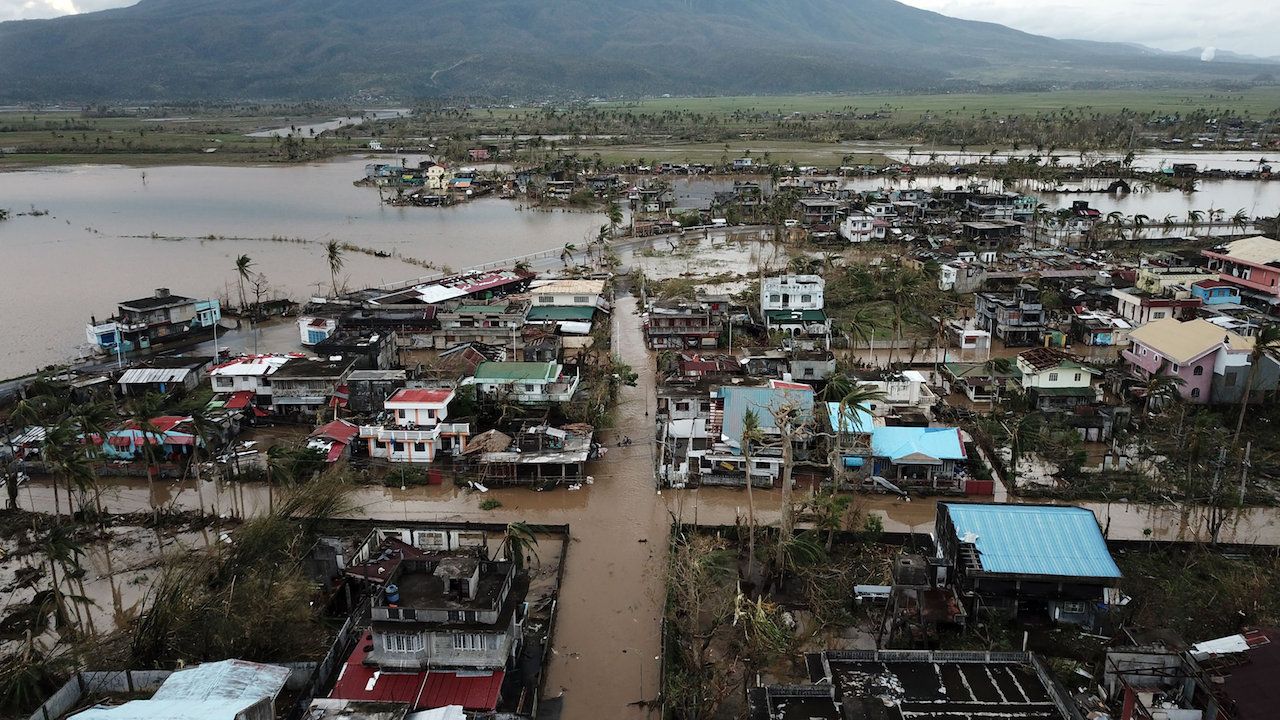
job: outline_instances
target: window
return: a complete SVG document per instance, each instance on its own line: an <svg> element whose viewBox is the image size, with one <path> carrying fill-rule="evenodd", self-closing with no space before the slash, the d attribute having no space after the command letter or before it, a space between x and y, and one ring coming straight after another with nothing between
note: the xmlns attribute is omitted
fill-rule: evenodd
<svg viewBox="0 0 1280 720"><path fill-rule="evenodd" d="M778 294L771 294L769 297L769 302L774 304L781 303L781 296Z"/></svg>
<svg viewBox="0 0 1280 720"><path fill-rule="evenodd" d="M532 384L524 384L523 387L525 392L531 393L536 391L536 386Z"/></svg>
<svg viewBox="0 0 1280 720"><path fill-rule="evenodd" d="M1193 368L1193 376L1202 376L1204 372L1203 366L1198 365Z"/></svg>
<svg viewBox="0 0 1280 720"><path fill-rule="evenodd" d="M1199 398L1201 394L1200 388L1193 388L1190 393L1191 398Z"/></svg>
<svg viewBox="0 0 1280 720"><path fill-rule="evenodd" d="M421 634L393 633L388 633L383 636L386 649L390 652L407 653L420 651L424 649L424 640Z"/></svg>
<svg viewBox="0 0 1280 720"><path fill-rule="evenodd" d="M399 419L405 419L407 415L406 410L402 409L398 409L396 412Z"/></svg>
<svg viewBox="0 0 1280 720"><path fill-rule="evenodd" d="M677 411L688 411L690 408L690 402L678 402L674 405Z"/></svg>
<svg viewBox="0 0 1280 720"><path fill-rule="evenodd" d="M538 302L542 304L554 304L554 297L550 295L539 295Z"/></svg>
<svg viewBox="0 0 1280 720"><path fill-rule="evenodd" d="M810 367L805 367L803 373L803 377L814 377L814 368Z"/></svg>
<svg viewBox="0 0 1280 720"><path fill-rule="evenodd" d="M1237 375L1233 372L1227 372L1224 377L1224 383L1223 383L1225 387L1233 387L1236 385Z"/></svg>
<svg viewBox="0 0 1280 720"><path fill-rule="evenodd" d="M1176 373L1180 371L1180 365L1177 363L1172 363L1171 366L1171 372Z"/></svg>
<svg viewBox="0 0 1280 720"><path fill-rule="evenodd" d="M1049 381L1053 382L1058 380L1058 373L1054 372L1050 372L1048 377Z"/></svg>
<svg viewBox="0 0 1280 720"><path fill-rule="evenodd" d="M465 633L455 633L453 636L453 649L457 650L472 651L497 650L499 646L499 636L491 634Z"/></svg>
<svg viewBox="0 0 1280 720"><path fill-rule="evenodd" d="M1086 603L1082 601L1069 601L1060 603L1060 610L1062 614L1082 614L1086 612L1087 608Z"/></svg>
<svg viewBox="0 0 1280 720"><path fill-rule="evenodd" d="M806 304L812 302L812 296L808 294L801 294L801 302Z"/></svg>
<svg viewBox="0 0 1280 720"><path fill-rule="evenodd" d="M1078 382L1082 380L1082 373L1075 373L1074 376L1074 381Z"/></svg>
<svg viewBox="0 0 1280 720"><path fill-rule="evenodd" d="M1164 311L1153 311L1150 316L1154 319L1162 319L1166 316Z"/></svg>
<svg viewBox="0 0 1280 720"><path fill-rule="evenodd" d="M234 386L234 378L229 377L218 376L216 379L218 386L224 388L230 388Z"/></svg>
<svg viewBox="0 0 1280 720"><path fill-rule="evenodd" d="M413 447L414 451L418 453L422 453L426 452L426 442L415 442Z"/></svg>
<svg viewBox="0 0 1280 720"><path fill-rule="evenodd" d="M754 463L755 469L760 470L767 470L771 467L770 463L766 462L760 462L758 461Z"/></svg>
<svg viewBox="0 0 1280 720"><path fill-rule="evenodd" d="M391 445L394 452L404 452L405 446L402 441L392 441Z"/></svg>
<svg viewBox="0 0 1280 720"><path fill-rule="evenodd" d="M574 296L573 300L574 304L587 304L589 301L589 297L584 295L580 296Z"/></svg>

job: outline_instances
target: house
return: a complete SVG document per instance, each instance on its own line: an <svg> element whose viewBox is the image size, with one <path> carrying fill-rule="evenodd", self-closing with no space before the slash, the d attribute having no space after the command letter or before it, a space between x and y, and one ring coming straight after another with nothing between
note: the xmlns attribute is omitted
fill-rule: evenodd
<svg viewBox="0 0 1280 720"><path fill-rule="evenodd" d="M167 462L192 453L195 447L205 445L196 434L192 418L185 416L161 416L152 419L143 426L131 420L120 427L106 432L99 451L104 459L130 461L148 457L147 446L152 448L150 456Z"/></svg>
<svg viewBox="0 0 1280 720"><path fill-rule="evenodd" d="M450 301L476 300L482 302L526 290L536 275L530 272L518 270L493 270L452 276L373 297L368 300L369 306L384 307L399 307L438 304Z"/></svg>
<svg viewBox="0 0 1280 720"><path fill-rule="evenodd" d="M816 381L824 380L835 373L837 365L835 355L828 350L816 350L808 351L796 350L788 354L787 363L787 373L782 379L794 379L808 383Z"/></svg>
<svg viewBox="0 0 1280 720"><path fill-rule="evenodd" d="M1080 720L1073 701L1037 656L1027 652L967 653L925 650L834 650L807 654L802 665L807 669L810 685L772 685L748 688L746 720L956 720L963 718L970 720ZM951 594L939 589L920 590L918 603L913 596L906 608L885 615L914 617L922 624L954 623L963 612L952 606Z"/></svg>
<svg viewBox="0 0 1280 720"><path fill-rule="evenodd" d="M99 322L94 317L86 327L87 340L98 350L112 352L129 352L212 334L221 318L221 308L218 299L201 300L173 294L166 288L157 288L152 296L118 303L116 317Z"/></svg>
<svg viewBox="0 0 1280 720"><path fill-rule="evenodd" d="M385 400L407 384L407 372L403 370L353 370L346 379L347 393L347 406L352 412L360 414L376 414L383 410Z"/></svg>
<svg viewBox="0 0 1280 720"><path fill-rule="evenodd" d="M520 343L520 330L524 325L529 306L528 301L511 299L490 303L462 302L437 311L440 329L433 337L433 346L437 349L444 349L464 342L477 342L517 349Z"/></svg>
<svg viewBox="0 0 1280 720"><path fill-rule="evenodd" d="M1156 296L1130 288L1112 288L1109 295L1117 301L1117 314L1135 325L1142 325L1150 322L1167 318L1186 320L1196 317L1196 311L1202 306L1202 301L1199 297Z"/></svg>
<svg viewBox="0 0 1280 720"><path fill-rule="evenodd" d="M820 225L834 226L837 222L838 214L842 204L838 201L823 197L803 197L796 200L794 211L800 220L802 224L809 226Z"/></svg>
<svg viewBox="0 0 1280 720"><path fill-rule="evenodd" d="M415 711L461 704L468 713L491 714L500 702L504 680L522 650L525 600L528 592L528 579L511 560L490 560L485 553L486 538L483 532L459 530L374 530L344 573L348 579L370 585L373 593L370 628L351 653L329 697L333 699L408 703Z"/></svg>
<svg viewBox="0 0 1280 720"><path fill-rule="evenodd" d="M825 281L820 275L785 275L764 278L760 289L760 307L763 314L767 330L783 332L795 338L822 339L824 349L829 349L830 321L824 311L824 299Z"/></svg>
<svg viewBox="0 0 1280 720"><path fill-rule="evenodd" d="M1233 305L1240 305L1241 296L1239 287L1225 281L1213 279L1195 281L1191 286L1191 293L1193 297L1199 298L1204 306Z"/></svg>
<svg viewBox="0 0 1280 720"><path fill-rule="evenodd" d="M75 720L159 720L163 718L198 718L202 720L274 720L277 716L275 703L293 672L288 668L233 659L201 664L190 668L177 670L168 676L149 699L129 701L119 705L99 705L72 715Z"/></svg>
<svg viewBox="0 0 1280 720"><path fill-rule="evenodd" d="M1011 221L1015 220L1015 206L1019 195L1011 193L984 193L971 195L967 198L963 212L964 216L970 220L983 221L999 221L1004 220Z"/></svg>
<svg viewBox="0 0 1280 720"><path fill-rule="evenodd" d="M463 461L476 464L481 482L485 484L519 484L541 486L582 482L587 478L586 463L597 456L600 451L599 445L594 442L594 427L582 424L565 425L559 428L541 424L520 429L513 438L495 430L479 434L467 444L461 455Z"/></svg>
<svg viewBox="0 0 1280 720"><path fill-rule="evenodd" d="M308 437L307 447L323 454L327 463L332 463L350 455L350 448L359 433L359 427L345 420L337 419L314 430Z"/></svg>
<svg viewBox="0 0 1280 720"><path fill-rule="evenodd" d="M1133 377L1143 382L1155 375L1176 377L1184 381L1177 388L1183 399L1197 403L1237 403L1243 396L1249 370L1249 356L1253 348L1253 338L1242 336L1202 319L1183 322L1167 317L1131 331L1129 346L1121 352L1121 359ZM1260 400L1262 392L1274 390L1280 380L1280 366L1272 359L1264 357L1253 384L1253 400Z"/></svg>
<svg viewBox="0 0 1280 720"><path fill-rule="evenodd" d="M1133 328L1133 323L1113 312L1102 310L1081 310L1073 312L1071 326L1071 336L1088 346L1127 346L1129 337L1129 333Z"/></svg>
<svg viewBox="0 0 1280 720"><path fill-rule="evenodd" d="M478 395L494 398L499 397L509 397L519 404L538 405L569 402L577 391L580 378L576 373L568 376L563 365L553 361L541 362L484 362L479 365L472 376L465 379L462 384L475 386Z"/></svg>
<svg viewBox="0 0 1280 720"><path fill-rule="evenodd" d="M338 318L305 315L299 317L297 321L301 344L308 347L313 346L327 339L336 332L339 326Z"/></svg>
<svg viewBox="0 0 1280 720"><path fill-rule="evenodd" d="M272 395L271 404L274 411L280 414L313 414L330 405L338 394L339 385L344 385L355 364L355 359L341 356L323 359L295 358L286 363L271 376Z"/></svg>
<svg viewBox="0 0 1280 720"><path fill-rule="evenodd" d="M340 330L314 345L313 349L316 354L323 357L343 356L355 360L355 370L386 370L398 365L396 334L392 331Z"/></svg>
<svg viewBox="0 0 1280 720"><path fill-rule="evenodd" d="M271 354L269 355L247 355L234 358L211 368L209 373L213 391L220 395L234 395L240 408L251 404L263 407L270 407L273 403L273 388L271 378L281 367L296 357L289 355Z"/></svg>
<svg viewBox="0 0 1280 720"><path fill-rule="evenodd" d="M869 214L863 213L851 213L841 220L838 231L841 238L851 243L860 243L875 240L883 240L886 236L886 224L877 222L876 218Z"/></svg>
<svg viewBox="0 0 1280 720"><path fill-rule="evenodd" d="M935 526L938 558L946 567L949 581L967 601L985 608L1010 610L1019 615L1046 617L1053 621L1096 627L1114 598L1121 578L1093 512L1079 507L1044 505L982 504L938 502Z"/></svg>
<svg viewBox="0 0 1280 720"><path fill-rule="evenodd" d="M532 307L560 306L590 307L605 310L609 310L609 304L603 297L607 282L602 279L559 279L546 281L535 281L528 292Z"/></svg>
<svg viewBox="0 0 1280 720"><path fill-rule="evenodd" d="M1214 248L1203 250L1202 254L1209 259L1208 268L1218 273L1218 279L1238 287L1243 299L1273 314L1280 303L1280 241L1264 236L1255 236L1236 240Z"/></svg>
<svg viewBox="0 0 1280 720"><path fill-rule="evenodd" d="M1018 380L1019 387L1035 408L1045 412L1070 409L1078 405L1097 402L1099 397L1093 386L1094 377L1102 375L1100 371L1085 365L1063 352L1053 348L1041 347L1022 352L1017 356L1016 363L1021 375Z"/></svg>
<svg viewBox="0 0 1280 720"><path fill-rule="evenodd" d="M432 463L441 452L452 455L461 451L470 435L470 425L466 423L447 423L448 406L455 396L455 391L447 389L402 388L386 399L383 406L386 413L378 418L384 422L360 425L359 436L366 441L368 456L396 463Z"/></svg>
<svg viewBox="0 0 1280 720"><path fill-rule="evenodd" d="M714 348L719 345L722 328L721 318L711 312L709 307L703 304L669 303L659 303L650 308L644 323L644 330L647 346L652 349L691 349Z"/></svg>
<svg viewBox="0 0 1280 720"><path fill-rule="evenodd" d="M964 240L975 247L990 249L1014 245L1021 240L1024 226L1021 222L1008 219L1000 220L967 221L960 223L961 235Z"/></svg>
<svg viewBox="0 0 1280 720"><path fill-rule="evenodd" d="M1020 373L1015 364L1004 370L988 363L966 362L943 363L942 370L944 392L949 393L956 391L962 392L971 402L991 402L1002 396L1007 396L1014 387Z"/></svg>
<svg viewBox="0 0 1280 720"><path fill-rule="evenodd" d="M765 387L724 386L720 388L713 404L707 430L713 441L712 447L698 459L697 478L701 484L745 485L746 469L741 444L745 418L748 412L755 413L761 435L775 443L782 434L778 416L787 411L795 412L792 426L797 428L813 419L814 395L810 385L773 380ZM754 482L772 486L781 474L781 455L775 450L753 453L751 471Z"/></svg>
<svg viewBox="0 0 1280 720"><path fill-rule="evenodd" d="M1044 315L1040 290L1033 285L1021 284L1013 292L980 292L975 294L975 306L978 329L989 332L1008 347L1037 345L1045 329Z"/></svg>
<svg viewBox="0 0 1280 720"><path fill-rule="evenodd" d="M878 416L906 413L922 416L927 421L938 398L928 386L928 379L922 372L915 370L873 370L856 373L858 384L883 393L883 398L869 403L871 411Z"/></svg>
<svg viewBox="0 0 1280 720"><path fill-rule="evenodd" d="M191 390L198 386L206 376L213 359L209 357L153 357L141 366L131 368L122 373L117 383L125 396L140 396L152 393L165 394L177 390Z"/></svg>
<svg viewBox="0 0 1280 720"><path fill-rule="evenodd" d="M967 456L961 431L953 427L917 427L883 426L871 430L871 456L872 474L886 478L898 485L906 484L939 489L939 481L947 485L955 485L964 475Z"/></svg>
<svg viewBox="0 0 1280 720"><path fill-rule="evenodd" d="M540 328L567 336L584 336L590 334L597 309L592 305L570 305L566 306L545 305L541 306L530 306L524 320L526 332Z"/></svg>

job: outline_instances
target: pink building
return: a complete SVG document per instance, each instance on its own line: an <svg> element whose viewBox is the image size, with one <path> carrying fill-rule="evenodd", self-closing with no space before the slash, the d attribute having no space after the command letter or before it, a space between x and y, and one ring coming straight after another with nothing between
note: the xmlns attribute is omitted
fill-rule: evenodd
<svg viewBox="0 0 1280 720"><path fill-rule="evenodd" d="M1219 279L1241 288L1242 297L1260 300L1273 307L1280 303L1280 241L1263 236L1256 236L1237 240L1209 249L1203 250L1202 254L1209 259L1209 268L1219 273Z"/></svg>
<svg viewBox="0 0 1280 720"><path fill-rule="evenodd" d="M1131 331L1129 346L1120 353L1132 376L1144 381L1155 375L1178 377L1185 382L1179 389L1183 399L1197 403L1229 401L1214 395L1232 395L1233 389L1242 388L1254 340L1226 330L1202 319L1184 322L1171 318L1155 321Z"/></svg>

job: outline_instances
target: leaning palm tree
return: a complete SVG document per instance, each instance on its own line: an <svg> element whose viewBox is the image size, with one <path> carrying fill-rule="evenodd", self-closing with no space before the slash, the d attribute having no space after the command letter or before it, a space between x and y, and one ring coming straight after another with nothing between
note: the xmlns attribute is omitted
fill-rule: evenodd
<svg viewBox="0 0 1280 720"><path fill-rule="evenodd" d="M513 563L518 574L523 571L525 554L531 555L535 560L539 560L536 550L538 543L537 537L532 527L522 521L515 521L507 524L504 530L501 543L495 556L495 561L502 554Z"/></svg>
<svg viewBox="0 0 1280 720"><path fill-rule="evenodd" d="M1142 214L1137 214L1132 217L1131 223L1134 233L1134 238L1136 241L1143 231L1151 222L1151 219L1148 215Z"/></svg>
<svg viewBox="0 0 1280 720"><path fill-rule="evenodd" d="M1263 327L1253 339L1254 345L1249 355L1250 364L1241 398L1237 422L1232 441L1232 448L1237 447L1241 433L1248 405L1250 401L1258 369L1265 357L1280 362L1280 326L1274 325L1268 325Z"/></svg>
<svg viewBox="0 0 1280 720"><path fill-rule="evenodd" d="M245 283L250 280L254 264L250 257L246 254L242 254L236 258L235 265L239 288L240 312L243 313L247 303L247 298L245 288Z"/></svg>
<svg viewBox="0 0 1280 720"><path fill-rule="evenodd" d="M760 428L758 415L753 409L748 409L744 415L742 432L740 440L744 459L745 475L748 505L748 551L747 578L753 582L754 572L756 527L754 508L752 468L752 443L759 443L763 441L763 434Z"/></svg>
<svg viewBox="0 0 1280 720"><path fill-rule="evenodd" d="M74 517L75 513L74 499L78 490L82 500L81 505L83 510L83 494L92 482L93 472L89 464L80 436L72 422L65 419L57 423L46 427L41 449L41 455L48 472L55 477L54 487L55 493L55 513L61 512L58 506L58 484L56 480L61 480L66 488L68 503L68 517Z"/></svg>
<svg viewBox="0 0 1280 720"><path fill-rule="evenodd" d="M155 445L161 442L162 434L152 421L161 413L163 398L153 392L133 400L128 409L130 418L126 427L132 440L141 436L141 452L145 465L151 508L157 534L159 534L159 508L155 503L155 490L156 472L158 468Z"/></svg>
<svg viewBox="0 0 1280 720"><path fill-rule="evenodd" d="M344 265L344 250L341 244L335 239L330 239L326 245L326 259L330 270L332 289L334 297L339 296L338 277Z"/></svg>
<svg viewBox="0 0 1280 720"><path fill-rule="evenodd" d="M1180 377L1157 372L1151 375L1142 387L1144 401L1143 406L1143 416L1149 416L1153 408L1159 408L1181 396L1180 389L1186 382Z"/></svg>
<svg viewBox="0 0 1280 720"><path fill-rule="evenodd" d="M1250 219L1245 210L1241 208L1234 213L1230 220L1233 228L1243 234L1244 228L1248 226Z"/></svg>

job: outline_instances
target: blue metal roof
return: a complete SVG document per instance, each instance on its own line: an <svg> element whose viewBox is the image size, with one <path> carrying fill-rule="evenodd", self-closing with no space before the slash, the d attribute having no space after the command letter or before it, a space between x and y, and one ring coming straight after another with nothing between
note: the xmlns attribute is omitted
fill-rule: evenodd
<svg viewBox="0 0 1280 720"><path fill-rule="evenodd" d="M963 504L943 503L959 540L975 544L984 571L995 573L1101 578L1121 578L1121 573L1110 554L1094 514L1088 509L1064 506L1027 505Z"/></svg>
<svg viewBox="0 0 1280 720"><path fill-rule="evenodd" d="M734 444L740 442L745 414L749 410L754 410L758 417L759 427L763 430L777 430L777 425L774 413L786 405L795 405L797 409L797 423L807 422L812 416L814 397L812 389L757 387L723 386L720 391L724 399L722 434Z"/></svg>
<svg viewBox="0 0 1280 720"><path fill-rule="evenodd" d="M874 426L874 415L864 407L853 405L846 406L842 418L840 411L840 402L827 402L826 405L828 418L834 428L841 432L852 433L870 433ZM839 427L835 428L837 418L839 418Z"/></svg>
<svg viewBox="0 0 1280 720"><path fill-rule="evenodd" d="M873 428L872 433L872 454L877 457L888 458L892 461L925 462L929 459L944 460L964 460L966 456L959 430L953 427L940 427L936 428L887 426Z"/></svg>

